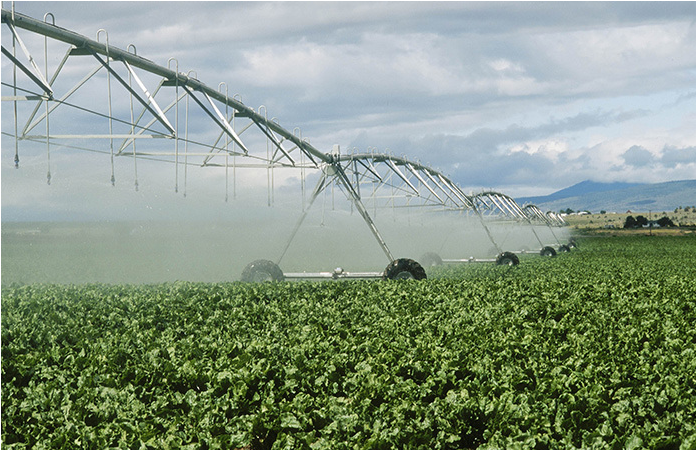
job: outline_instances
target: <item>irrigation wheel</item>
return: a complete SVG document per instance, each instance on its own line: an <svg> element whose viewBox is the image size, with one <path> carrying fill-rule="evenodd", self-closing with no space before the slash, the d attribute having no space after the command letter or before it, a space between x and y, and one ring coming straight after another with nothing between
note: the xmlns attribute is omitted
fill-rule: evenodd
<svg viewBox="0 0 696 450"><path fill-rule="evenodd" d="M548 246L544 247L543 247L540 252L540 255L546 257L551 257L556 256L556 252L552 247Z"/></svg>
<svg viewBox="0 0 696 450"><path fill-rule="evenodd" d="M436 253L432 252L429 252L424 254L421 258L423 268L424 267L430 267L439 266L443 264L442 258Z"/></svg>
<svg viewBox="0 0 696 450"><path fill-rule="evenodd" d="M242 273L241 281L246 282L264 282L268 281L273 282L279 282L284 280L284 274L277 264L268 260L256 260L246 266Z"/></svg>
<svg viewBox="0 0 696 450"><path fill-rule="evenodd" d="M405 258L393 260L386 268L382 276L382 280L394 280L409 279L422 280L427 278L425 270L419 263L414 260Z"/></svg>
<svg viewBox="0 0 696 450"><path fill-rule="evenodd" d="M518 256L514 253L510 252L503 252L498 255L496 259L496 265L504 265L513 266L519 264L519 260Z"/></svg>

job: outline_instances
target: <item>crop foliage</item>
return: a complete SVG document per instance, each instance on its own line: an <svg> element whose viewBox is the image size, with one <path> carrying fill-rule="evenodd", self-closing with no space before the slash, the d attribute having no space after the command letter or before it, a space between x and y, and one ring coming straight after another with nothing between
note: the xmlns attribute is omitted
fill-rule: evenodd
<svg viewBox="0 0 696 450"><path fill-rule="evenodd" d="M2 441L5 448L159 448L292 449L631 448L696 449L696 241L690 237L585 238L578 250L552 258L525 258L518 267L474 266L444 267L425 281L378 281L292 282L259 284L182 282L154 285L14 285L2 289Z"/></svg>

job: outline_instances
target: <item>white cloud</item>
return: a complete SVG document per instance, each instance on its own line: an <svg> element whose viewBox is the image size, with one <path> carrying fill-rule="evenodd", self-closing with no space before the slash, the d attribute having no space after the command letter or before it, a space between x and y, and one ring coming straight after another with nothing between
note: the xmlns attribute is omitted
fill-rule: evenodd
<svg viewBox="0 0 696 450"><path fill-rule="evenodd" d="M494 70L500 72L508 72L519 73L523 72L522 66L506 59L497 59L489 63L490 67Z"/></svg>
<svg viewBox="0 0 696 450"><path fill-rule="evenodd" d="M558 156L567 152L568 152L570 147L567 141L559 139L548 139L550 140L533 141L515 145L511 147L509 151L512 153L519 152L524 152L530 154L534 154L538 153L556 161Z"/></svg>
<svg viewBox="0 0 696 450"><path fill-rule="evenodd" d="M439 38L431 35L411 34L397 36L368 33L361 36L359 43L325 44L304 39L287 44L262 46L242 52L243 60L235 68L236 76L240 81L258 86L283 86L293 89L300 89L305 100L314 100L326 96L333 98L351 91L361 97L376 96L381 97L407 93L411 95L440 95L465 92L467 82L458 74L456 65L441 56L437 50Z"/></svg>
<svg viewBox="0 0 696 450"><path fill-rule="evenodd" d="M170 57L178 58L180 72L195 69L200 80L213 88L223 81L249 105L268 105L268 117L276 117L287 129L302 127L303 136L327 152L332 145L386 148L451 172L463 184L476 177L479 184L504 190L506 186L521 190L547 192L587 179L611 181L639 176L651 181L693 177L694 166L688 160L696 143L696 51L696 8L692 2L598 3L493 3L245 2L144 2L136 4L109 2L17 2L17 10L41 18L46 10L54 11L57 24L93 38L99 28L107 28L112 45L135 44L140 55L164 66ZM216 196L225 177L216 171L197 171L198 182L190 179L191 187ZM172 190L168 166L162 172L142 170L141 185ZM80 77L96 63L90 57L80 57L65 67L65 74ZM7 134L3 135L3 174L12 167L13 151ZM102 180L103 164L91 167L74 162L90 180ZM26 39L39 65L43 68L43 40ZM635 145L651 153L652 159L629 158L630 164L622 156ZM101 110L105 110L103 85L84 93L93 96ZM290 190L297 174L277 173L279 185ZM3 102L3 134L9 131L12 104ZM21 197L21 189L3 189L3 206L12 204L15 195ZM263 190L265 177L250 177L245 185ZM11 71L3 57L3 83ZM61 167L56 159L55 184L59 184ZM3 29L3 45L10 49L7 30ZM124 95L113 100L117 107L127 102ZM63 50L51 58L54 65L63 57ZM25 151L22 164L29 164L29 154ZM42 183L46 173L36 172ZM151 91L152 80L144 80Z"/></svg>
<svg viewBox="0 0 696 450"><path fill-rule="evenodd" d="M696 37L691 20L680 20L667 23L640 25L620 25L565 32L541 33L530 38L530 45L537 48L558 80L558 86L567 89L574 95L606 95L614 93L620 94L629 89L643 93L649 90L661 90L675 85L682 86L688 81L680 72L696 65L696 54L691 50L696 44ZM648 87L641 83L651 83Z"/></svg>

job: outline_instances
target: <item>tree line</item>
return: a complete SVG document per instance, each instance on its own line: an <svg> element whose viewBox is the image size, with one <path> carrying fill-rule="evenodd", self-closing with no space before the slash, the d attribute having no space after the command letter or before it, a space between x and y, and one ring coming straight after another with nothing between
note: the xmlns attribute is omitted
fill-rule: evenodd
<svg viewBox="0 0 696 450"><path fill-rule="evenodd" d="M624 224L624 228L636 228L647 227L650 223L646 217L639 215L635 217L628 215ZM671 227L675 226L672 220L666 216L665 216L652 223L659 225L661 227Z"/></svg>

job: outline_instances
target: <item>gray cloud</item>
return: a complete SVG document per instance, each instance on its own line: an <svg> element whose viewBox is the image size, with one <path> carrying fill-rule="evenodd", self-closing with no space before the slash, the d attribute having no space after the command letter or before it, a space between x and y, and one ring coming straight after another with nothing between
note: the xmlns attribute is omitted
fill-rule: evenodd
<svg viewBox="0 0 696 450"><path fill-rule="evenodd" d="M646 149L640 146L633 146L621 155L624 161L627 165L635 167L643 167L652 164L654 161L654 156Z"/></svg>
<svg viewBox="0 0 696 450"><path fill-rule="evenodd" d="M672 146L665 146L660 161L662 165L668 168L675 168L678 164L696 166L696 146L694 146L679 148Z"/></svg>
<svg viewBox="0 0 696 450"><path fill-rule="evenodd" d="M510 177L512 173L537 173L541 169L548 170L553 163L549 157L522 152L516 153L510 152L510 148L516 145L524 145L529 140L546 139L568 132L583 132L594 127L607 127L645 115L645 111L638 110L629 112L615 111L599 111L592 113L584 113L561 119L554 119L548 122L529 127L513 124L503 129L479 128L464 136L450 135L428 135L415 139L404 139L394 142L390 148L400 154L411 155L447 170L458 165L471 165L479 178L486 175L487 171L481 172L481 167L491 166L490 173L498 173L512 161L509 167L520 170L505 170L506 177ZM362 147L379 140L377 136L372 136L364 133L350 145ZM519 165L526 162L534 166L529 170L525 170ZM460 182L473 178L467 175ZM524 182L534 180L527 177Z"/></svg>
<svg viewBox="0 0 696 450"><path fill-rule="evenodd" d="M649 176L648 181L666 181L694 169L696 80L696 2L582 2L558 3L410 2L16 2L17 11L38 18L52 10L58 25L93 38L100 27L108 30L110 44L124 48L133 43L141 55L165 67L170 56L178 60L180 71L195 70L200 80L215 88L222 81L254 109L261 105L287 129L300 128L316 147L329 151L334 143L345 149L375 147L433 164L465 185L549 192L587 178L610 181L618 177ZM13 164L3 135L3 172ZM41 66L43 42L36 42L36 53ZM8 102L3 102L3 120L11 113ZM3 207L11 200L3 188ZM9 72L3 57L3 82ZM7 45L8 31L3 28L3 45ZM95 90L95 99L106 94Z"/></svg>

